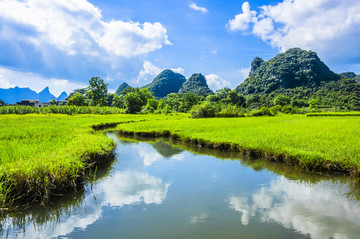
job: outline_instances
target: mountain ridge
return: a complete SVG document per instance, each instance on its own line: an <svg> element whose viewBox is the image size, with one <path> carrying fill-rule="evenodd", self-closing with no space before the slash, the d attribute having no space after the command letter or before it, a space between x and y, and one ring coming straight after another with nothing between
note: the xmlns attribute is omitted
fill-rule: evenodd
<svg viewBox="0 0 360 239"><path fill-rule="evenodd" d="M56 99L57 101L61 101L65 99L67 97L67 93L64 91L57 97L54 96L50 91L48 86L46 86L43 90L38 93L36 91L32 90L28 87L20 87L16 86L11 88L5 89L1 89L0 87L0 99L4 101L5 103L10 104L14 104L21 101L22 100L39 100L39 102L48 102L52 99Z"/></svg>

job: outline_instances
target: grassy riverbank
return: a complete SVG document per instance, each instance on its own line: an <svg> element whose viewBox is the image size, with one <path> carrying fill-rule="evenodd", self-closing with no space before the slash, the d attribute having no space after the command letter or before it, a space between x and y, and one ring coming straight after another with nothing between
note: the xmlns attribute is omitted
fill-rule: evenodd
<svg viewBox="0 0 360 239"><path fill-rule="evenodd" d="M95 132L90 126L107 123L143 120L145 116L113 115L78 115L74 116L62 115L0 115L0 207L11 204L16 200L24 203L45 202L52 196L68 190L79 188L83 181L83 177L88 169L105 159L111 157L114 143L102 133Z"/></svg>
<svg viewBox="0 0 360 239"><path fill-rule="evenodd" d="M185 142L199 145L205 147L237 151L256 157L263 157L270 160L283 162L290 165L296 165L308 171L318 171L345 172L359 176L360 168L360 117L307 117L303 115L282 115L274 117L234 118L188 119L159 121L151 121L135 123L130 125L120 125L116 128L122 133L142 135L144 136L159 135L169 136Z"/></svg>
<svg viewBox="0 0 360 239"><path fill-rule="evenodd" d="M263 157L270 160L283 162L289 165L295 165L310 171L340 171L360 176L360 117L307 117L303 115L283 115L272 117L227 118L192 119L186 114L173 116L169 115L76 115L72 116L59 114L43 115L31 114L29 115L0 115L0 208L10 205L14 202L32 203L37 202L46 202L54 195L78 188L84 181L84 177L90 167L95 165L111 155L115 144L101 132L95 131L93 125L97 125L96 129L103 129L107 126L116 126L116 123L135 121L129 124L118 124L116 130L123 133L147 136L168 136L181 141L206 147L239 152L256 157Z"/></svg>

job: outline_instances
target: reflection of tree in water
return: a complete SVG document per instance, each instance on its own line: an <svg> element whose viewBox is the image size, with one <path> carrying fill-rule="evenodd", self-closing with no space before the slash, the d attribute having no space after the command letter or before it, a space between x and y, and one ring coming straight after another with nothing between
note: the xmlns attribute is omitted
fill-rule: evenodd
<svg viewBox="0 0 360 239"><path fill-rule="evenodd" d="M156 141L156 142L152 144L152 145L160 155L166 158L169 158L175 155L182 153L184 150L180 148L172 146L170 143L167 143L163 141Z"/></svg>
<svg viewBox="0 0 360 239"><path fill-rule="evenodd" d="M59 222L61 217L65 215L69 216L82 207L85 194L84 187L75 192L70 192L52 199L51 203L45 206L43 205L38 205L27 208L15 208L14 210L4 211L0 211L0 238L12 238L19 234L26 232L26 225L33 225L33 227L39 229L45 226L51 226L55 227ZM100 165L86 176L86 180L90 183L107 176L111 170L115 160L112 158Z"/></svg>

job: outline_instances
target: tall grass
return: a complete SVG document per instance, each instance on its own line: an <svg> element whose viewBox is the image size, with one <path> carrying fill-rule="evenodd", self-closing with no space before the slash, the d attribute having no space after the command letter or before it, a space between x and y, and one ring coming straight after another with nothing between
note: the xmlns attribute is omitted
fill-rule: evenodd
<svg viewBox="0 0 360 239"><path fill-rule="evenodd" d="M32 113L41 114L65 114L69 115L80 114L100 114L102 115L107 114L118 114L123 113L122 109L115 107L104 107L82 106L49 106L41 108L37 107L29 106L5 106L0 108L0 114L34 114Z"/></svg>
<svg viewBox="0 0 360 239"><path fill-rule="evenodd" d="M42 115L32 114L30 115L0 115L0 207L17 202L27 203L48 201L54 194L75 189L82 185L84 176L89 168L112 154L114 143L102 133L96 132L92 129L91 125L142 120L146 117L139 115L77 115L73 116L58 114Z"/></svg>
<svg viewBox="0 0 360 239"><path fill-rule="evenodd" d="M211 147L223 150L230 150L239 151L254 156L263 157L273 160L281 161L291 165L297 165L307 170L316 171L343 171L359 175L360 169L360 117L307 117L303 115L281 115L273 117L214 118L206 119L180 119L139 122L129 125L118 125L117 129L122 133L144 135L144 136L161 135L168 136L204 147Z"/></svg>

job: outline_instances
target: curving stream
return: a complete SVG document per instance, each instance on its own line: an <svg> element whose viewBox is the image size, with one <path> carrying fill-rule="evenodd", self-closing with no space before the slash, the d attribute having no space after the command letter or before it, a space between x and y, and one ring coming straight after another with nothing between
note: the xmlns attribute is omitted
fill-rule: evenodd
<svg viewBox="0 0 360 239"><path fill-rule="evenodd" d="M46 207L41 206L10 215L3 214L0 220L1 225L0 238L186 238L358 238L360 234L360 206L358 190L354 183L341 177L323 177L303 174L282 165L255 160L229 160L235 155L206 151L200 153L216 153L217 157L193 153L159 139L156 141L138 142L126 139L119 139L113 134L108 135L118 142L116 149L116 160L97 172L97 180L87 185L84 192L74 193L66 196Z"/></svg>

